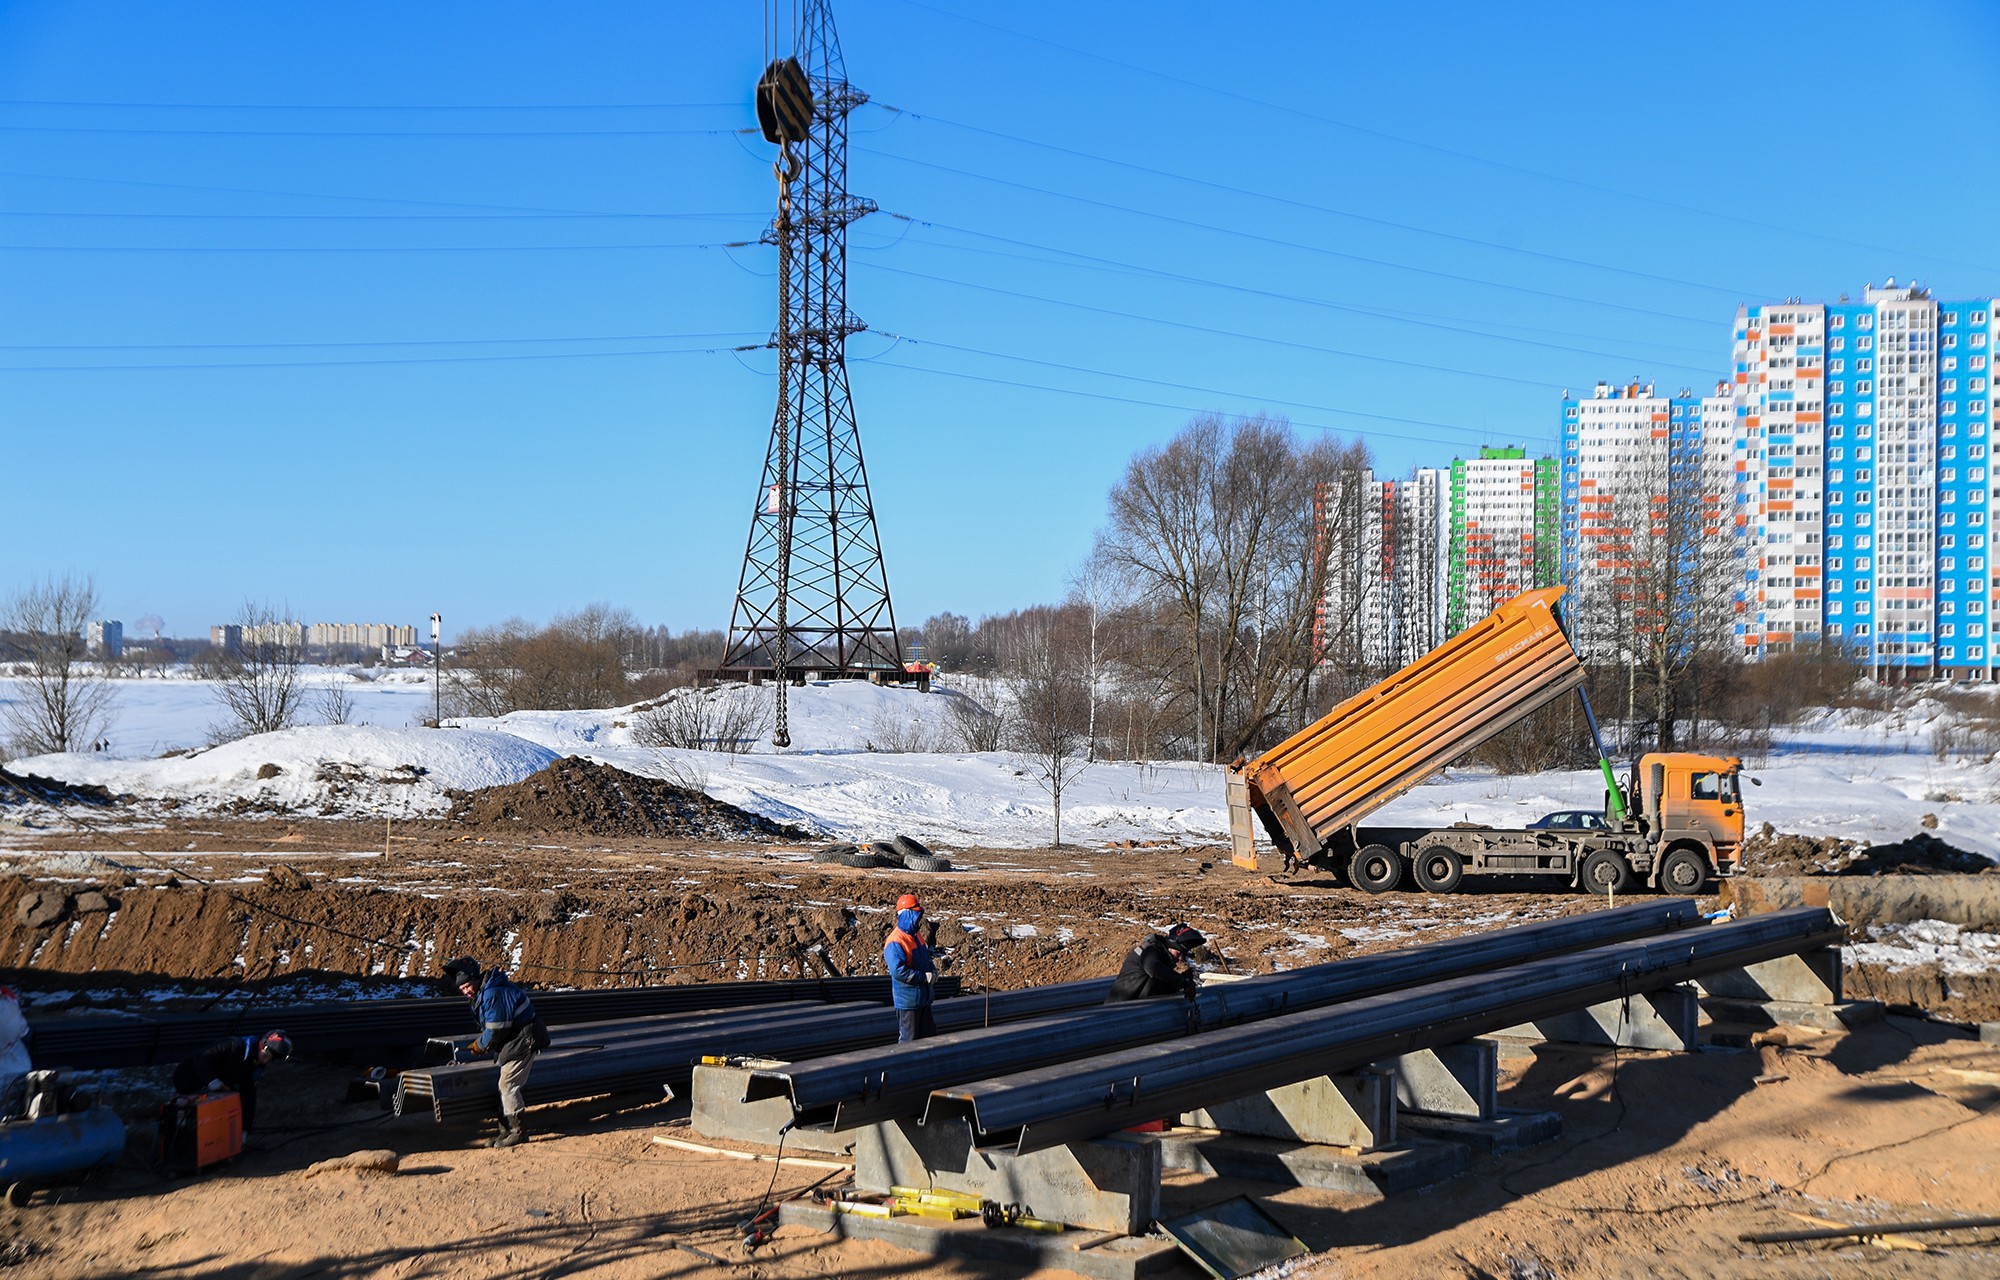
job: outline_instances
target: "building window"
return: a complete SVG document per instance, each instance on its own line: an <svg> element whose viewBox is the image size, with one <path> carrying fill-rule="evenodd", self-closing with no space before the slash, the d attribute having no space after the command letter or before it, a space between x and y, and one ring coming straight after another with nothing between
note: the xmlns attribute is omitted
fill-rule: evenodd
<svg viewBox="0 0 2000 1280"><path fill-rule="evenodd" d="M1941 346L1946 349L1956 348L1957 342L1957 336L1954 334L1947 334L1942 337L1941 342Z"/></svg>

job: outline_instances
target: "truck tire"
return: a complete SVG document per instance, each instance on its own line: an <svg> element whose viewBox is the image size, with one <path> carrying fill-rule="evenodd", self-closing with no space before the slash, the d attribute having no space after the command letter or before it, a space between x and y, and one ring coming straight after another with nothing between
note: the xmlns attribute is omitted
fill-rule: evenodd
<svg viewBox="0 0 2000 1280"><path fill-rule="evenodd" d="M1414 877L1419 886L1431 893L1446 894L1454 892L1460 885L1464 872L1464 859L1455 849L1441 845L1436 845L1422 850L1414 857L1412 867Z"/></svg>
<svg viewBox="0 0 2000 1280"><path fill-rule="evenodd" d="M1687 846L1681 846L1669 852L1663 862L1659 874L1659 889L1664 893L1687 896L1699 895L1706 888L1709 875L1708 859L1701 850Z"/></svg>
<svg viewBox="0 0 2000 1280"><path fill-rule="evenodd" d="M1371 894L1385 893L1396 888L1401 879L1402 863L1398 855L1386 845L1370 844L1359 848L1349 860L1347 867L1348 877L1353 886Z"/></svg>
<svg viewBox="0 0 2000 1280"><path fill-rule="evenodd" d="M1607 849L1600 849L1585 857L1580 870L1580 886L1584 892L1599 896L1621 893L1629 890L1634 877L1630 865L1620 853Z"/></svg>

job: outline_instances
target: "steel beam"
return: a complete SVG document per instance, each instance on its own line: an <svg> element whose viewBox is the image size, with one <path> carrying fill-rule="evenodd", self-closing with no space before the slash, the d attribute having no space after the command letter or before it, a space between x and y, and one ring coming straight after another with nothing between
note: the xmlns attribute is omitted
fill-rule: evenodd
<svg viewBox="0 0 2000 1280"><path fill-rule="evenodd" d="M936 1091L931 1096L924 1123L968 1124L981 1145L1007 1144L1022 1152L1042 1149L1394 1056L1456 1042L1539 1017L1697 979L1706 974L1820 947L1839 945L1844 931L1824 909L1799 909L1681 931L1668 937L1621 943L1365 998L1341 1006L1299 1013Z"/></svg>
<svg viewBox="0 0 2000 1280"><path fill-rule="evenodd" d="M744 1101L789 1095L797 1118L845 1130L894 1118L920 1116L934 1090L1208 1029L1252 1021L1368 995L1694 925L1700 916L1692 899L1668 899L1584 914L1212 986L1192 1002L1161 1000L1116 1005L1020 1026L946 1034L909 1044L819 1058L752 1073Z"/></svg>
<svg viewBox="0 0 2000 1280"><path fill-rule="evenodd" d="M631 1020L561 1028L553 1034L550 1048L539 1057L523 1094L531 1104L626 1091L688 1088L695 1064L704 1056L740 1056L788 1059L891 1045L898 1031L895 1011L875 1004L793 1005L705 1013L691 1018ZM401 1073L395 1104L399 1115L427 1104L440 1122L456 1116L490 1114L498 1110L498 1067L490 1061L440 1065ZM972 1028L1102 1001L1111 979L1091 979L1019 991L938 1001L933 1015L941 1028ZM453 1044L474 1036L446 1037Z"/></svg>

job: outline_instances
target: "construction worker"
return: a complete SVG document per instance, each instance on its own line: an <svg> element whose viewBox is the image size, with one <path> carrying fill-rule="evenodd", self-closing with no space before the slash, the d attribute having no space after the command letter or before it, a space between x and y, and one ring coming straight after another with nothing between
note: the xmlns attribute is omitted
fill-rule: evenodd
<svg viewBox="0 0 2000 1280"><path fill-rule="evenodd" d="M0 985L0 1121L22 1114L26 1106L26 1081L31 1065L26 1043L30 1031L20 1009L18 994L11 986Z"/></svg>
<svg viewBox="0 0 2000 1280"><path fill-rule="evenodd" d="M283 1031L273 1030L261 1036L227 1037L177 1064L173 1076L173 1087L179 1095L189 1096L233 1091L240 1096L243 1138L247 1144L255 1127L258 1083L269 1064L292 1057L293 1043Z"/></svg>
<svg viewBox="0 0 2000 1280"><path fill-rule="evenodd" d="M1192 969L1183 968L1190 954L1207 943L1203 934L1184 923L1176 923L1163 935L1151 935L1128 954L1106 1000L1110 1003L1177 995L1192 998L1199 985Z"/></svg>
<svg viewBox="0 0 2000 1280"><path fill-rule="evenodd" d="M930 948L919 933L923 916L922 904L914 893L905 893L896 901L896 927L889 935L883 950L884 963L892 983L892 1003L898 1014L898 1044L937 1034L932 1008L937 971Z"/></svg>
<svg viewBox="0 0 2000 1280"><path fill-rule="evenodd" d="M445 980L473 1004L481 1034L461 1052L470 1058L491 1054L500 1066L499 1087L502 1105L502 1132L487 1144L496 1148L510 1147L527 1141L524 1088L535 1056L550 1043L548 1030L537 1014L530 996L498 969L482 972L478 963L467 956L448 960L444 967Z"/></svg>

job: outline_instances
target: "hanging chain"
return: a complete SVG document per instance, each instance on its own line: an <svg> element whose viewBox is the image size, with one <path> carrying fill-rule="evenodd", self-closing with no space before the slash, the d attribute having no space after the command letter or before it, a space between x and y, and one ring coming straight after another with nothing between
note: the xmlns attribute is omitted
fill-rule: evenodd
<svg viewBox="0 0 2000 1280"><path fill-rule="evenodd" d="M783 145L783 158L773 166L779 185L778 213L775 221L780 286L778 324L778 393L776 486L778 534L775 635L772 643L775 693L773 745L782 749L790 746L788 722L789 640L787 617L793 505L790 449L792 336L791 325L791 184L800 171L800 162L788 142Z"/></svg>

